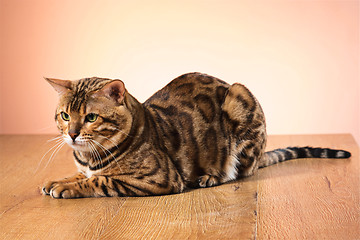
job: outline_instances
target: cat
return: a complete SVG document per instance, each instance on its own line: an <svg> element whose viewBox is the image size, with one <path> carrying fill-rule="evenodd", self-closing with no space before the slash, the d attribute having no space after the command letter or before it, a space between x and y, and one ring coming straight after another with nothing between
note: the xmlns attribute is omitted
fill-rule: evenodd
<svg viewBox="0 0 360 240"><path fill-rule="evenodd" d="M301 147L292 147L265 152L267 136L264 113L258 101L244 85L237 83L231 85L217 78L201 73L188 73L176 78L142 104L129 93L121 80L92 77L73 81L45 78L59 94L59 104L56 111L55 120L64 141L73 148L74 161L79 171L75 176L46 183L42 189L43 194L58 198L102 197L119 196L150 196L180 193L187 189L210 187L252 175L260 168L284 161L299 158L348 158L352 155L348 151L323 148Z"/></svg>

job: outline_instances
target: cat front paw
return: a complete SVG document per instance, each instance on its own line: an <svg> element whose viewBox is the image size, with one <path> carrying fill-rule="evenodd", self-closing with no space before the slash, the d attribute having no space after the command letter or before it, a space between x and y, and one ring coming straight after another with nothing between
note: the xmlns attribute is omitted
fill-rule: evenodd
<svg viewBox="0 0 360 240"><path fill-rule="evenodd" d="M51 181L47 182L43 187L42 190L42 194L47 195L49 195L51 190L57 182L55 181Z"/></svg>
<svg viewBox="0 0 360 240"><path fill-rule="evenodd" d="M50 193L49 193L51 197L59 199L60 198L68 199L71 198L77 198L82 197L82 196L78 190L74 187L74 184L59 183L55 185L51 188Z"/></svg>

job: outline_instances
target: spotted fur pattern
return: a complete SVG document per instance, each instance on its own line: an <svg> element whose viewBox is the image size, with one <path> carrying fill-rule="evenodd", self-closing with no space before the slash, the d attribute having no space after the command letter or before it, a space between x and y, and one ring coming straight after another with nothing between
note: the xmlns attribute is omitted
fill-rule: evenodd
<svg viewBox="0 0 360 240"><path fill-rule="evenodd" d="M42 190L44 194L49 194L55 198L63 198L117 196L143 196L179 193L189 188L210 187L243 177L252 176L259 167L263 167L290 159L319 157L324 158L348 158L351 154L345 151L310 147L279 149L265 153L266 139L265 117L260 105L250 91L243 85L238 83L231 85L217 78L202 73L189 73L175 79L142 104L126 91L123 81L93 77L74 81L46 79L59 92L60 98L59 105L56 111L55 119L64 140L74 149L73 154L79 173L72 177L47 183Z"/></svg>

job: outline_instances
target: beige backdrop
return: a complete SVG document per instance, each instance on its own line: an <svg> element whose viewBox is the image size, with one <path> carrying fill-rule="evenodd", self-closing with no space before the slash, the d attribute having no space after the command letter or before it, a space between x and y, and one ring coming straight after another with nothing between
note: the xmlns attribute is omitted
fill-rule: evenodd
<svg viewBox="0 0 360 240"><path fill-rule="evenodd" d="M47 0L0 0L1 44L0 66L1 70L0 111L1 117L0 134L56 133L53 117L57 96L50 86L43 80L42 76L70 79L95 76L123 79L129 91L142 102L153 93L175 77L186 72L197 71L208 73L231 83L240 82L248 86L261 102L266 115L269 134L352 133L360 143L359 56L359 1L269 1L211 0L171 1Z"/></svg>

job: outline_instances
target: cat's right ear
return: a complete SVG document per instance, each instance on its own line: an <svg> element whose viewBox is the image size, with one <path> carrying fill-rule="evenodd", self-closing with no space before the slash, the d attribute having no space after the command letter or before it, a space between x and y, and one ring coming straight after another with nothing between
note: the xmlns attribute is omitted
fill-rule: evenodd
<svg viewBox="0 0 360 240"><path fill-rule="evenodd" d="M67 80L62 80L58 79L48 78L44 77L48 82L58 93L62 95L63 94L71 90L71 85L72 87L71 81Z"/></svg>

